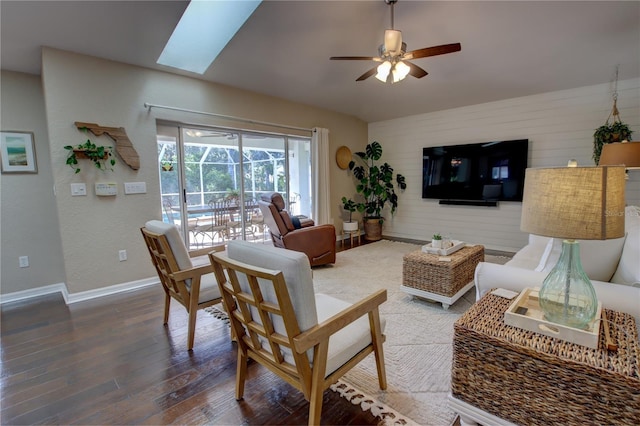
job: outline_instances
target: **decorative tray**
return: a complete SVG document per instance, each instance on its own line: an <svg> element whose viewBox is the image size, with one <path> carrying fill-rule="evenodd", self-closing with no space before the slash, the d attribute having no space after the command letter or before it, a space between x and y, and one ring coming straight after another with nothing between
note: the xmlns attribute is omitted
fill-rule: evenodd
<svg viewBox="0 0 640 426"><path fill-rule="evenodd" d="M442 255L444 256L449 255L459 250L464 247L466 243L462 241L452 240L451 243L454 244L450 247L445 249L433 248L431 243L422 246L422 251L426 253Z"/></svg>
<svg viewBox="0 0 640 426"><path fill-rule="evenodd" d="M560 324L552 323L545 319L539 304L539 288L525 288L509 307L504 315L505 324L530 331L542 334L546 336L553 337L573 343L595 349L598 347L598 342L600 330L600 322L602 307L601 302L598 302L597 312L595 317L585 330L575 328Z"/></svg>

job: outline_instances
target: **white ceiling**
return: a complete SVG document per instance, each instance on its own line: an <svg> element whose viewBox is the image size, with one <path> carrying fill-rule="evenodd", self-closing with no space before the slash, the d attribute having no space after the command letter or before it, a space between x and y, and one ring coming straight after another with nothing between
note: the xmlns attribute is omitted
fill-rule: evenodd
<svg viewBox="0 0 640 426"><path fill-rule="evenodd" d="M182 74L356 116L370 122L492 101L613 81L617 64L620 80L640 77L640 2L636 1L496 1L447 1L441 2L400 0L395 7L395 29L401 29L409 50L457 42L463 46L460 52L413 61L430 73L420 80L412 77L394 85L384 84L373 78L358 83L354 80L377 63L366 61L330 61L329 56L374 56L390 23L390 7L381 0L368 1L264 1L203 76L187 73ZM188 3L184 1L2 1L0 5L0 64L2 69L39 74L41 65L40 46L47 46L165 71L181 73L155 63Z"/></svg>

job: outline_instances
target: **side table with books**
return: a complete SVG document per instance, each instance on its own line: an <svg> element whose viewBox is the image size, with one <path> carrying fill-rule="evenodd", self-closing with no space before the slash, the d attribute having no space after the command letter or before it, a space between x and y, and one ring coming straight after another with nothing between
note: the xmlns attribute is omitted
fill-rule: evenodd
<svg viewBox="0 0 640 426"><path fill-rule="evenodd" d="M598 347L594 349L505 324L504 314L514 300L488 293L472 306L454 325L453 355L450 406L460 415L462 423L547 425L552 424L574 425L595 424L619 425L637 424L640 417L640 352L637 329L633 315L602 309L608 321L611 337L616 343L617 351L608 350L602 332Z"/></svg>

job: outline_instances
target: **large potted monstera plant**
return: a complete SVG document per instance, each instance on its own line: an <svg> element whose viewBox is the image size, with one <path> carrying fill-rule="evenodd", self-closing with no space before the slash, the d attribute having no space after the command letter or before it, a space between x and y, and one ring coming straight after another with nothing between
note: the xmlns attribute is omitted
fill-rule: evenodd
<svg viewBox="0 0 640 426"><path fill-rule="evenodd" d="M389 203L391 215L395 212L398 206L398 197L395 191L396 187L400 190L406 189L405 177L400 174L394 174L394 169L386 162L380 164L382 155L382 147L379 142L375 141L367 144L364 152L356 152L354 160L350 161L349 168L357 181L356 190L362 200L356 203L357 210L363 214L363 218L365 233L365 239L369 241L376 241L382 239L382 225L385 219L382 214L383 209Z"/></svg>

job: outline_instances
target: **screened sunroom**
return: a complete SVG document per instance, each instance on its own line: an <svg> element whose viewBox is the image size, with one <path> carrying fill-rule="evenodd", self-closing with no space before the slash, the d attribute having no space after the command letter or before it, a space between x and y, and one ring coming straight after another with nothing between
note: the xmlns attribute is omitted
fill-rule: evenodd
<svg viewBox="0 0 640 426"><path fill-rule="evenodd" d="M263 221L257 202L261 194L273 191L280 192L285 200L289 200L289 210L294 215L311 216L311 177L310 138L224 129L195 128L178 125L158 125L157 142L163 221L177 224L191 247L207 246L238 238L256 241L269 240L269 235Z"/></svg>

